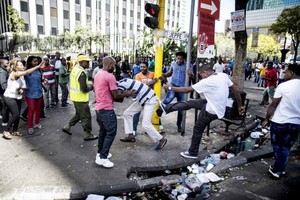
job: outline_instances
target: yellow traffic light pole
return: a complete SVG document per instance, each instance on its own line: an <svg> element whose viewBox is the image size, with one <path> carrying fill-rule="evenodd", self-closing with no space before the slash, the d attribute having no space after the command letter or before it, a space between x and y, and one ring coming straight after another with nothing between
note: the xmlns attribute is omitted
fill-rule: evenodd
<svg viewBox="0 0 300 200"><path fill-rule="evenodd" d="M156 42L155 55L155 67L154 74L155 72L155 77L160 77L162 74L163 54L163 44L161 41L162 36L159 34L158 34L154 37L156 37L155 42ZM158 15L158 31L164 31L164 16L165 4L165 0L159 0L159 5L160 9ZM158 98L160 99L161 95L161 81L157 82L159 83L154 84L154 90ZM155 111L154 114L152 118L152 122L156 129L159 130L159 118L156 113ZM159 104L157 107L158 108Z"/></svg>

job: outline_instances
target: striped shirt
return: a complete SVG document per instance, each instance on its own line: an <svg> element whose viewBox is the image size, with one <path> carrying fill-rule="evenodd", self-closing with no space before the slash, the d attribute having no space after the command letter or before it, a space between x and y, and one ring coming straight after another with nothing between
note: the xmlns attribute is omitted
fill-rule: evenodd
<svg viewBox="0 0 300 200"><path fill-rule="evenodd" d="M49 64L48 66L44 65L44 67L43 65L41 69L42 71L42 75L44 80L47 80L47 84L50 85L54 85L55 83L55 67L53 65Z"/></svg>
<svg viewBox="0 0 300 200"><path fill-rule="evenodd" d="M155 96L155 91L145 84L139 81L127 78L123 79L118 82L118 89L123 91L127 90L132 91L130 90L135 90L137 96L136 97L137 101L141 104L143 104L149 99L154 96Z"/></svg>

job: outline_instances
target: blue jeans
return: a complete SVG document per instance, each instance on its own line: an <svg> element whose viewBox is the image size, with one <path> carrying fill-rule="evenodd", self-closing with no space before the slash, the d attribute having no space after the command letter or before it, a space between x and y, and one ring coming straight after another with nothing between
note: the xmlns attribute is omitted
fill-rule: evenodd
<svg viewBox="0 0 300 200"><path fill-rule="evenodd" d="M100 158L102 159L106 159L109 153L110 148L115 138L117 130L117 120L115 112L112 110L98 110L96 111L97 121L100 127L98 141L98 153L100 153Z"/></svg>
<svg viewBox="0 0 300 200"><path fill-rule="evenodd" d="M284 124L280 124L273 122L272 122L270 127L271 139L271 143L273 147L274 154L275 160L273 168L274 168L274 172L282 172L286 170L286 169L291 148L297 139L300 131L300 125L298 124L292 124L288 123Z"/></svg>
<svg viewBox="0 0 300 200"><path fill-rule="evenodd" d="M166 96L163 102L163 104L165 104L166 105L171 103L176 96L177 102L181 102L185 100L185 93L180 93L172 91L168 91ZM178 112L177 119L177 127L180 128L181 128L183 115L183 110L179 110Z"/></svg>

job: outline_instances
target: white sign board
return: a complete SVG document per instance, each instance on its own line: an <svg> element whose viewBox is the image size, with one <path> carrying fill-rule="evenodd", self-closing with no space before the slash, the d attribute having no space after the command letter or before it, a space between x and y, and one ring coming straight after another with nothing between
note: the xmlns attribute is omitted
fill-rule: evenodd
<svg viewBox="0 0 300 200"><path fill-rule="evenodd" d="M239 11L231 12L231 22L232 26L231 29L233 32L240 31L244 31L245 29L245 11L243 10L237 10Z"/></svg>
<svg viewBox="0 0 300 200"><path fill-rule="evenodd" d="M185 41L187 42L188 40L188 34L186 33L171 31L169 31L165 30L165 34L163 35L167 38L170 38L171 39Z"/></svg>

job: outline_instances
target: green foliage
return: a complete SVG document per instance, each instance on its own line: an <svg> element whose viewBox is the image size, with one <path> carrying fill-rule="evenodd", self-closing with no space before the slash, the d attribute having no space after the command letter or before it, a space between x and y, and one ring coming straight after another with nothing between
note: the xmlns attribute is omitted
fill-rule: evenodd
<svg viewBox="0 0 300 200"><path fill-rule="evenodd" d="M251 47L252 39L252 37L248 38L247 46L247 50L250 52L254 52L260 54L264 57L275 56L279 57L280 55L280 44L275 40L273 36L268 35L264 35L260 34L258 40L258 46L256 47Z"/></svg>
<svg viewBox="0 0 300 200"><path fill-rule="evenodd" d="M15 33L24 32L25 30L25 22L23 18L19 16L19 14L17 10L10 5L9 5L7 9L8 11L8 25L9 27L11 32Z"/></svg>
<svg viewBox="0 0 300 200"><path fill-rule="evenodd" d="M223 57L228 58L233 58L235 54L235 41L232 39L230 34L228 35L227 33L226 35L222 34L219 34L215 36L215 44L217 48L217 54Z"/></svg>
<svg viewBox="0 0 300 200"><path fill-rule="evenodd" d="M19 16L19 14L17 10L10 5L9 5L7 9L8 11L8 22L7 22L11 32L12 32L12 39L10 39L9 44L9 51L12 52L16 51L18 46L23 44L23 45L27 44L27 42L31 41L31 38L27 38L29 37L28 34L23 35L22 33L24 32L25 28L25 22L23 18ZM27 41L25 40L28 39Z"/></svg>
<svg viewBox="0 0 300 200"><path fill-rule="evenodd" d="M284 9L277 19L276 23L272 24L271 29L275 34L283 34L287 33L291 36L293 43L295 51L294 59L296 59L297 55L297 51L300 41L300 5L293 7Z"/></svg>

